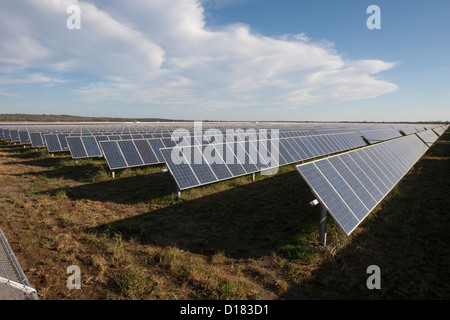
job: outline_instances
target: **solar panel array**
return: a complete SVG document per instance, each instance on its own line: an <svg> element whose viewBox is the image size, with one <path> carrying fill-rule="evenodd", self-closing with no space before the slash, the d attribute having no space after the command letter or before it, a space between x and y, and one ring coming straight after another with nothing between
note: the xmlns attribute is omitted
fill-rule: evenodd
<svg viewBox="0 0 450 320"><path fill-rule="evenodd" d="M383 199L429 148L429 144L424 143L419 136L429 141L436 140L437 136L428 138L433 131L429 130L420 133L408 135L403 137L380 143L297 166L297 170L309 185L317 198L348 236Z"/></svg>
<svg viewBox="0 0 450 320"><path fill-rule="evenodd" d="M355 133L341 133L324 135L291 137L278 139L277 144L272 146L272 140L252 139L246 139L238 136L236 141L224 143L199 143L183 147L174 147L161 150L168 168L174 177L180 190L194 187L261 171L309 159L358 147L365 145L364 141Z"/></svg>
<svg viewBox="0 0 450 320"><path fill-rule="evenodd" d="M366 145L361 136L370 144L397 138L405 134L416 133L428 143L435 142L431 133L442 134L448 126L438 125L354 123L254 123L245 122L225 123L203 123L204 129L196 132L194 123L183 122L173 123L0 123L0 137L17 143L28 144L35 148L46 147L50 153L61 152L70 152L73 159L96 157L104 157L110 169L114 170L161 163L165 163L174 177L180 190L256 172L269 168L290 164L359 147ZM204 134L213 129L223 133L230 129L242 129L247 135L231 143L211 142L204 139ZM265 139L248 133L253 129L275 129L279 131L278 144L272 148L270 143L261 143ZM210 153L222 155L229 151L229 159L223 159L222 163L210 163L206 160L195 164L189 156L195 154L203 154L205 150ZM181 149L172 138L172 134L178 129L183 129L190 134L189 146ZM171 157L178 152L185 161L180 164L175 164ZM264 160L275 154L279 155L271 164ZM238 154L245 154L244 160Z"/></svg>

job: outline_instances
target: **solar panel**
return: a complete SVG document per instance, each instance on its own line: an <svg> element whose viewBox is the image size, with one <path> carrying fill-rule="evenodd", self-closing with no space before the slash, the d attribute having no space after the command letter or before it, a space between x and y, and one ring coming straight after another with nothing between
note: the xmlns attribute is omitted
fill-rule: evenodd
<svg viewBox="0 0 450 320"><path fill-rule="evenodd" d="M73 159L85 158L88 157L87 153L84 147L82 142L81 137L67 137L66 140Z"/></svg>
<svg viewBox="0 0 450 320"><path fill-rule="evenodd" d="M29 136L28 131L19 131L19 139L21 144L31 144L31 141Z"/></svg>
<svg viewBox="0 0 450 320"><path fill-rule="evenodd" d="M95 137L93 136L85 136L81 138L81 139L85 149L88 157L102 157L103 155L102 151L101 151L97 141Z"/></svg>
<svg viewBox="0 0 450 320"><path fill-rule="evenodd" d="M157 138L158 139L149 139L148 141L154 153L160 162L165 162L164 157L161 152L160 149L165 148L165 145L162 143L161 139Z"/></svg>
<svg viewBox="0 0 450 320"><path fill-rule="evenodd" d="M297 170L309 185L318 199L347 235L351 233L367 216L429 148L415 135L410 135L323 159L296 166Z"/></svg>
<svg viewBox="0 0 450 320"><path fill-rule="evenodd" d="M162 149L161 152L164 158L169 170L174 177L179 189L181 190L200 185L200 183L186 159L184 162L174 163L172 156L172 152L176 152L180 153L182 148L174 148L172 149Z"/></svg>
<svg viewBox="0 0 450 320"><path fill-rule="evenodd" d="M29 133L32 146L33 147L45 147L45 144L43 139L41 133L37 132L31 132Z"/></svg>
<svg viewBox="0 0 450 320"><path fill-rule="evenodd" d="M69 150L69 147L67 143L66 138L70 136L69 134L58 134L57 136L60 143L61 149L64 150Z"/></svg>
<svg viewBox="0 0 450 320"><path fill-rule="evenodd" d="M419 138L430 147L438 138L439 137L438 134L431 130L426 130L428 131L424 131L416 133Z"/></svg>
<svg viewBox="0 0 450 320"><path fill-rule="evenodd" d="M140 166L144 164L132 140L119 140L121 141L117 141L119 147L127 163L128 168L129 167Z"/></svg>
<svg viewBox="0 0 450 320"><path fill-rule="evenodd" d="M8 129L4 129L3 132L3 137L8 140L11 140L10 134L10 130Z"/></svg>
<svg viewBox="0 0 450 320"><path fill-rule="evenodd" d="M160 163L160 162L153 151L148 141L146 140L134 140L135 145L145 165L146 164L153 164Z"/></svg>
<svg viewBox="0 0 450 320"><path fill-rule="evenodd" d="M117 141L100 141L100 144L109 167L111 170L120 169L128 167L127 163L117 143Z"/></svg>
<svg viewBox="0 0 450 320"><path fill-rule="evenodd" d="M64 151L61 146L57 135L55 134L45 134L44 137L46 146L47 146L48 151L52 153L55 152L60 152Z"/></svg>
<svg viewBox="0 0 450 320"><path fill-rule="evenodd" d="M14 142L20 142L19 133L19 131L14 129L10 130L10 139Z"/></svg>
<svg viewBox="0 0 450 320"><path fill-rule="evenodd" d="M367 130L361 131L361 135L372 144L373 143L380 142L395 138L401 137L402 135L398 130L394 129L383 129L379 130Z"/></svg>

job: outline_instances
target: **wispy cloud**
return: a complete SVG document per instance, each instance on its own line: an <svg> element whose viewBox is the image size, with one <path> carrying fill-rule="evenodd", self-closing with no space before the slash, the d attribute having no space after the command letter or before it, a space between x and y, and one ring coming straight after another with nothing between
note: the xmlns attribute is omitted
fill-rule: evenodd
<svg viewBox="0 0 450 320"><path fill-rule="evenodd" d="M63 83L44 72L53 72L85 74L87 80L94 76L98 81L89 80L75 89L81 100L93 102L114 101L132 104L163 105L180 106L194 109L231 109L254 107L277 108L298 108L329 103L373 98L397 90L397 85L381 79L378 74L393 67L393 63L376 60L346 61L331 44L318 43L303 34L285 36L277 39L253 33L250 26L239 24L228 25L211 31L206 24L204 1L194 0L179 0L83 1L69 0L53 1L21 0L7 2L0 13L0 69L3 73L0 86L9 78L9 84L34 83ZM74 3L81 7L82 30L68 30L65 24L66 8ZM29 73L25 78L14 77L14 72ZM227 5L228 1L215 1L216 5ZM42 70L38 73L31 71L37 69Z"/></svg>

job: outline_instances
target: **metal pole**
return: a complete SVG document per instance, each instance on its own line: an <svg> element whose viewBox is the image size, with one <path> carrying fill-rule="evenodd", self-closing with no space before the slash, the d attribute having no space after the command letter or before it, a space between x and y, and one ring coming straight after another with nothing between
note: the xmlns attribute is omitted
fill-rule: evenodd
<svg viewBox="0 0 450 320"><path fill-rule="evenodd" d="M176 186L177 198L179 201L181 197L181 191L178 186Z"/></svg>
<svg viewBox="0 0 450 320"><path fill-rule="evenodd" d="M326 246L326 229L327 225L326 224L327 216L327 212L326 208L322 206L320 214L319 234L319 242L324 246Z"/></svg>

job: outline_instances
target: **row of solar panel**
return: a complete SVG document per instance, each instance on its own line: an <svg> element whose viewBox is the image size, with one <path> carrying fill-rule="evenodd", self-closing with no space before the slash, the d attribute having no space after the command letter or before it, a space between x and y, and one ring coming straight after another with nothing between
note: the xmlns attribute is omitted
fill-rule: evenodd
<svg viewBox="0 0 450 320"><path fill-rule="evenodd" d="M5 129L1 129L0 135L9 140L23 144L31 144L34 148L47 146L46 141L49 140L51 145L48 151L54 153L68 151L68 147L64 139L69 136L74 137L91 136L95 136L97 142L108 140L129 140L134 139L171 138L171 133L133 134L124 134L104 133L100 135L90 134L68 133L46 133L22 131ZM301 133L297 131L294 132L284 131L280 133L281 137L297 136L306 134L306 132ZM191 142L193 143L197 143L197 139Z"/></svg>
<svg viewBox="0 0 450 320"><path fill-rule="evenodd" d="M440 135L434 131L432 130L426 130L428 131L423 131L415 134L426 144L430 147L439 137ZM442 131L441 135L443 133Z"/></svg>
<svg viewBox="0 0 450 320"><path fill-rule="evenodd" d="M396 138L401 137L402 135L399 130L391 129L385 129L381 130L368 130L360 131L361 135L371 144Z"/></svg>
<svg viewBox="0 0 450 320"><path fill-rule="evenodd" d="M317 198L332 216L347 235L351 233L375 207L422 156L428 149L428 145L424 144L417 135L413 134L341 154L300 165L296 167L298 171L307 182L312 189Z"/></svg>
<svg viewBox="0 0 450 320"><path fill-rule="evenodd" d="M180 190L194 187L239 176L258 172L262 170L298 162L308 159L346 150L365 145L364 141L355 132L331 135L324 135L279 139L277 145L270 142L264 143L260 141L252 141L228 143L218 143L209 145L168 148L161 150L167 166L174 178ZM201 159L196 161L195 156Z"/></svg>
<svg viewBox="0 0 450 320"><path fill-rule="evenodd" d="M97 141L106 140L118 140L139 139L162 138L170 138L172 133L146 133L124 134L109 132L78 133L66 132L55 133L41 132L29 132L24 130L6 129L0 129L0 136L22 144L32 144L33 147L40 147L45 146L45 135L50 135L50 134L66 136L97 136ZM349 129L341 128L337 129L284 129L279 132L279 137L294 137L308 135L312 135L336 133L349 132ZM374 143L372 142L382 141L397 137L400 135L398 130L387 128L380 130L359 130L359 132L366 137L369 142ZM56 152L67 151L67 147L62 149L54 149L50 152ZM65 142L60 142L60 144L65 144Z"/></svg>

